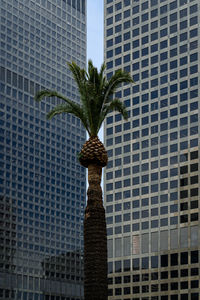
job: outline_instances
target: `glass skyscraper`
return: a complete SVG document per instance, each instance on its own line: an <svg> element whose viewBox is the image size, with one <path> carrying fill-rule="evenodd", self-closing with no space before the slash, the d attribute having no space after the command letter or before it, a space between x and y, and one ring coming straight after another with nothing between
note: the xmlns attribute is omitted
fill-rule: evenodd
<svg viewBox="0 0 200 300"><path fill-rule="evenodd" d="M199 261L200 237L199 208L200 204L199 179L200 174L199 165L199 126L200 56L200 0L124 0L119 1L105 0L105 29L104 33L105 57L108 78L117 70L122 68L133 75L134 85L123 85L116 93L116 97L122 99L127 108L129 116L128 121L123 121L119 113L112 113L106 119L104 133L105 143L108 151L109 161L105 172L104 185L107 215L109 286L109 300L198 300L200 292Z"/></svg>
<svg viewBox="0 0 200 300"><path fill-rule="evenodd" d="M39 104L34 101L35 92L42 89L53 89L78 102L79 98L78 92L66 63L74 61L83 68L86 64L86 0L0 0L1 20L0 75L0 223L0 299L37 300L41 299L58 300L78 300L83 299L83 281L82 252L83 246L82 225L86 194L85 171L76 158L86 137L85 131L79 121L71 115L58 116L50 121L46 121L46 113L58 103L56 99L47 100Z"/></svg>

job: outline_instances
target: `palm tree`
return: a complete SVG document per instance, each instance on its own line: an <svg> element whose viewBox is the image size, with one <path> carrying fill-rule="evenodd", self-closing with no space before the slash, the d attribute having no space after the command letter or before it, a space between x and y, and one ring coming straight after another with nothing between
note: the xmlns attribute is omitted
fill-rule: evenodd
<svg viewBox="0 0 200 300"><path fill-rule="evenodd" d="M102 64L99 72L93 65L92 61L88 60L88 71L83 70L74 62L68 64L69 68L72 73L80 94L80 104L74 102L55 91L44 90L37 93L35 97L35 101L40 101L45 97L56 97L63 100L65 103L57 106L47 114L47 118L50 119L55 116L62 113L69 113L79 118L82 122L90 137L83 146L79 156L79 160L82 166L88 168L88 181L89 185L87 193L88 198L87 205L85 209L84 226L84 294L85 300L107 300L107 237L106 230L105 211L103 206L101 185L102 168L107 165L108 157L105 149L98 137L98 133L107 114L114 110L121 113L125 120L127 119L127 112L123 103L118 99L113 97L118 86L123 83L131 83L132 79L130 74L119 69L108 81L104 74L106 64Z"/></svg>

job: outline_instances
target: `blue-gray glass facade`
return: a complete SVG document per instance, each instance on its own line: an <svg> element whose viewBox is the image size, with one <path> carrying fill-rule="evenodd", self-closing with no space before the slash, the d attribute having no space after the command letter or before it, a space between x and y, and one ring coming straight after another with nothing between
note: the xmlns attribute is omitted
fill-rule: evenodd
<svg viewBox="0 0 200 300"><path fill-rule="evenodd" d="M1 73L0 80L0 215L0 299L38 300L43 299L75 300L83 299L83 269L82 260L83 238L83 216L86 194L85 169L81 167L77 159L77 155L87 135L79 120L70 115L58 116L50 121L46 121L46 113L59 102L55 99L48 99L38 104L34 100L35 92L41 89L54 89L78 103L79 95L66 62L74 61L82 67L86 66L86 0L72 0L1 0L1 33L0 60Z"/></svg>
<svg viewBox="0 0 200 300"><path fill-rule="evenodd" d="M199 269L200 232L199 219L200 196L199 191L199 133L200 49L200 0L124 0L119 1L105 0L104 19L105 28L104 33L104 55L107 67L106 73L108 77L121 68L131 73L135 84L121 86L116 93L116 97L121 98L128 109L129 120L124 122L118 113L113 113L108 116L105 123L104 136L109 158L108 166L105 171L104 186L106 204L108 241L109 299L116 300L122 299L141 300L198 300L200 292Z"/></svg>

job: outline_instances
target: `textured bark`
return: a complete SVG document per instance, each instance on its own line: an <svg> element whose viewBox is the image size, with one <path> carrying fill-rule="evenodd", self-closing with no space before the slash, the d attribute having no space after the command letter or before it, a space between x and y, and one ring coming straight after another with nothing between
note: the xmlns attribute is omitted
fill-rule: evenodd
<svg viewBox="0 0 200 300"><path fill-rule="evenodd" d="M79 155L79 160L82 166L87 167L91 164L96 164L102 167L106 166L107 164L108 158L107 153L104 146L97 136L93 136L89 138L83 146Z"/></svg>
<svg viewBox="0 0 200 300"><path fill-rule="evenodd" d="M102 196L101 181L102 167L93 163L88 166L88 178L89 186L87 191L88 199L87 206L85 210L84 229L84 274L85 272L84 281L84 294L85 300L107 300L107 237L106 230L105 211L103 205Z"/></svg>

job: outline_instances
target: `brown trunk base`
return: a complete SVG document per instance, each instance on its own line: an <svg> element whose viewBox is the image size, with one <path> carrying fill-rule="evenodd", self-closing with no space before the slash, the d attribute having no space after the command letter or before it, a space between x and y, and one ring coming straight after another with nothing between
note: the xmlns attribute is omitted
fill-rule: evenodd
<svg viewBox="0 0 200 300"><path fill-rule="evenodd" d="M105 257L107 258L107 248L106 231L105 212L103 207L98 207L96 208L86 208L86 212L87 216L84 223L84 235L85 245L84 243L85 251L84 263L85 277L84 283L85 293L85 300L107 300L107 259L105 261Z"/></svg>

